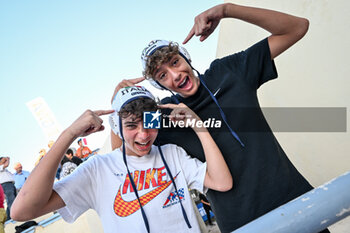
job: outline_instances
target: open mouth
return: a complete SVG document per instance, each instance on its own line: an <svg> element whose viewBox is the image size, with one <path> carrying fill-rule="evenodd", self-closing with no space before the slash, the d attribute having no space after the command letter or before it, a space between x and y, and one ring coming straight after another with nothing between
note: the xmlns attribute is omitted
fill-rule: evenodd
<svg viewBox="0 0 350 233"><path fill-rule="evenodd" d="M148 149L151 143L151 141L143 142L145 143L137 142L135 140L135 143L138 149L140 150L144 150Z"/></svg>
<svg viewBox="0 0 350 233"><path fill-rule="evenodd" d="M191 86L191 82L188 76L186 76L184 80L178 85L178 88L184 89L188 89L191 88L192 84Z"/></svg>

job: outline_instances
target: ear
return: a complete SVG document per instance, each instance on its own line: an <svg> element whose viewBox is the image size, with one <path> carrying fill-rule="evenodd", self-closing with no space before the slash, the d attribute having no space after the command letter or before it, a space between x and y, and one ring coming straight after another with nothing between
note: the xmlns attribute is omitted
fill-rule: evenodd
<svg viewBox="0 0 350 233"><path fill-rule="evenodd" d="M109 118L109 122L112 130L115 135L119 135L119 116L117 116L117 113L114 113L110 115Z"/></svg>

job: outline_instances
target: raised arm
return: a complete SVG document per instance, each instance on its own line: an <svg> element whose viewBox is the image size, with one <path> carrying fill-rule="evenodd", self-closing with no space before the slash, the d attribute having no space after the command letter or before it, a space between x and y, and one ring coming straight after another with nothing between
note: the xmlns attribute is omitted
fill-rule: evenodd
<svg viewBox="0 0 350 233"><path fill-rule="evenodd" d="M193 129L196 133L202 145L206 160L207 164L207 170L204 182L204 186L208 188L223 192L230 190L233 186L233 179L231 174L223 157L221 152L213 139L208 131L205 127L198 128L194 127Z"/></svg>
<svg viewBox="0 0 350 233"><path fill-rule="evenodd" d="M5 163L3 165L4 168L7 168L9 165L10 158L8 157L5 158Z"/></svg>
<svg viewBox="0 0 350 233"><path fill-rule="evenodd" d="M88 110L77 119L71 126L64 130L49 151L43 158L30 174L14 202L11 209L11 218L18 221L24 221L29 220L63 207L66 205L61 198L53 189L53 184L58 166L64 154L75 139L80 136L86 136L92 133L103 130L102 120L99 116L113 112L113 110L101 111L95 111L95 112Z"/></svg>
<svg viewBox="0 0 350 233"><path fill-rule="evenodd" d="M270 48L271 59L273 59L290 47L304 36L308 30L309 22L307 19L298 17L275 11L266 9L250 7L229 3L221 4L207 10L195 17L195 22L191 30L183 43L187 43L193 36L200 36L200 41L205 40L215 29L222 18L235 18L258 26L270 32L271 34L268 39Z"/></svg>
<svg viewBox="0 0 350 233"><path fill-rule="evenodd" d="M204 151L205 157L207 164L207 169L204 182L204 186L211 189L224 192L230 190L233 186L233 181L232 176L224 159L221 152L213 139L208 131L205 127L196 127L196 123L193 129L197 135L200 141ZM170 104L160 105L161 108L169 108L173 109L170 118L173 120L190 120L194 118L196 122L202 120L190 109L184 104L180 103L181 104Z"/></svg>

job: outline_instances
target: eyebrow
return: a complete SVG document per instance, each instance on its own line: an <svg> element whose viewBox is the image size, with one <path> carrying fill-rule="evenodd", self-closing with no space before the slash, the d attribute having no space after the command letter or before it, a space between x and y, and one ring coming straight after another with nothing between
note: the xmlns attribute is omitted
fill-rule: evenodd
<svg viewBox="0 0 350 233"><path fill-rule="evenodd" d="M164 64L166 64L172 62L172 61L174 58L178 58L177 55L179 54L174 54L174 55L167 60L167 61L162 63L158 69L157 67L153 73L154 73L154 76L157 76L157 74L160 70L160 67Z"/></svg>
<svg viewBox="0 0 350 233"><path fill-rule="evenodd" d="M140 119L135 119L137 120L125 121L124 124L136 124L140 122L142 120Z"/></svg>
<svg viewBox="0 0 350 233"><path fill-rule="evenodd" d="M137 122L131 121L127 122L124 122L124 124L137 124Z"/></svg>

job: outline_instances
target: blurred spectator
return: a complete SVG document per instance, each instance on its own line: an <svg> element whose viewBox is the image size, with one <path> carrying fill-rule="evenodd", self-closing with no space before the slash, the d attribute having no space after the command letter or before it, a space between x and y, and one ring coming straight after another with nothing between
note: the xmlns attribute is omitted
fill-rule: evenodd
<svg viewBox="0 0 350 233"><path fill-rule="evenodd" d="M203 205L203 207L206 213L209 225L213 225L212 221L211 220L210 210L211 210L210 202L209 202L204 194L200 193L199 192L199 197L200 201Z"/></svg>
<svg viewBox="0 0 350 233"><path fill-rule="evenodd" d="M39 151L39 156L36 162L35 161L35 166L39 163L42 158L46 155L46 148L45 150L44 148ZM54 142L55 141L51 140L48 142L48 147L49 149L53 146Z"/></svg>
<svg viewBox="0 0 350 233"><path fill-rule="evenodd" d="M79 158L73 155L73 151L72 149L68 149L65 156L67 159L74 163L78 166L84 161Z"/></svg>
<svg viewBox="0 0 350 233"><path fill-rule="evenodd" d="M16 196L16 189L14 185L14 181L13 174L6 169L9 165L10 161L10 157L0 157L0 182L3 189L6 197L7 207L6 211L7 215L7 220L10 219L10 210L13 202Z"/></svg>
<svg viewBox="0 0 350 233"><path fill-rule="evenodd" d="M72 173L76 167L80 165L83 161L79 158L75 156L73 156L73 151L70 149L68 149L66 153L61 162L61 167L62 167L60 175L60 179L61 179L68 175Z"/></svg>
<svg viewBox="0 0 350 233"><path fill-rule="evenodd" d="M39 156L36 162L35 161L35 166L39 163L42 158L46 155L46 150L45 149L41 149L39 152Z"/></svg>
<svg viewBox="0 0 350 233"><path fill-rule="evenodd" d="M2 187L0 184L0 233L5 233L4 228L4 224L6 220L7 216L6 217L6 212L4 208L4 203L5 195Z"/></svg>
<svg viewBox="0 0 350 233"><path fill-rule="evenodd" d="M15 185L17 192L18 193L20 189L21 189L23 185L30 173L27 171L22 170L22 166L19 162L14 165L14 170L15 168L16 172L14 175Z"/></svg>
<svg viewBox="0 0 350 233"><path fill-rule="evenodd" d="M76 156L81 159L88 157L92 152L88 147L83 145L82 139L79 139L78 142L79 147L76 152Z"/></svg>
<svg viewBox="0 0 350 233"><path fill-rule="evenodd" d="M55 141L51 140L48 142L48 148L50 149L53 145Z"/></svg>

